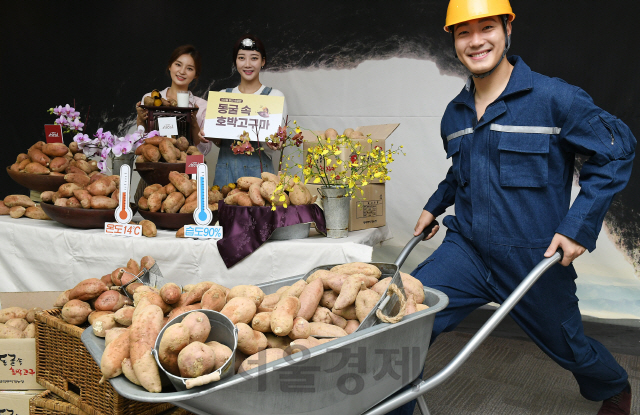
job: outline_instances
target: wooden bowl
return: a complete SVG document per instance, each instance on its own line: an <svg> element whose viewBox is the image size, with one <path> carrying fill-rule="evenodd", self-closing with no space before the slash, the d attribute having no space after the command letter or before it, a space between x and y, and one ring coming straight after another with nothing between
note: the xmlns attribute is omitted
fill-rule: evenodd
<svg viewBox="0 0 640 415"><path fill-rule="evenodd" d="M43 202L40 205L45 213L52 219L60 223L70 227L86 229L104 229L105 222L116 222L115 217L115 209L89 209L65 207ZM137 210L137 204L130 203L134 215Z"/></svg>
<svg viewBox="0 0 640 415"><path fill-rule="evenodd" d="M44 191L57 191L61 185L67 183L63 176L40 175L27 173L16 172L7 167L7 173L14 181L30 190L43 192Z"/></svg>
<svg viewBox="0 0 640 415"><path fill-rule="evenodd" d="M142 217L153 222L157 228L168 229L179 229L186 225L195 224L193 213L167 213L146 211L140 210L139 212ZM212 220L210 224L211 225L215 224L218 219L218 210L212 212Z"/></svg>
<svg viewBox="0 0 640 415"><path fill-rule="evenodd" d="M169 178L169 173L172 171L176 171L183 174L185 171L186 163L176 163L154 162L149 162L139 163L137 162L134 169L139 173L141 177L148 185L157 184L164 186L170 183Z"/></svg>

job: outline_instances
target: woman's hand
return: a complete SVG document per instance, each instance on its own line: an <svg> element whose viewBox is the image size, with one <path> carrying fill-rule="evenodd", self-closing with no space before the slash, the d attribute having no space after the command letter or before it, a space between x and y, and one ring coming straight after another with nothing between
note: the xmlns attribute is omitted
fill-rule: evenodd
<svg viewBox="0 0 640 415"><path fill-rule="evenodd" d="M140 107L141 103L142 102L137 102L135 108L136 106L137 118L137 126L142 125L146 126L146 122L148 117L148 113L146 109Z"/></svg>
<svg viewBox="0 0 640 415"><path fill-rule="evenodd" d="M208 143L209 141L204 135L204 130L200 129L199 130L197 136L199 141L196 144L196 145L200 143Z"/></svg>

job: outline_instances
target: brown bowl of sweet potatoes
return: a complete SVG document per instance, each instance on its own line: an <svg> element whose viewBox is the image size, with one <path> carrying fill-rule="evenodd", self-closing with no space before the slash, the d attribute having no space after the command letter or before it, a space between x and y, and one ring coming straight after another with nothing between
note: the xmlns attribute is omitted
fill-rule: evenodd
<svg viewBox="0 0 640 415"><path fill-rule="evenodd" d="M61 185L66 183L64 176L50 175L45 175L25 173L14 171L7 167L7 173L14 181L30 190L43 192L44 191L56 191Z"/></svg>
<svg viewBox="0 0 640 415"><path fill-rule="evenodd" d="M115 209L88 209L59 206L49 203L40 203L40 205L45 213L52 219L60 223L70 227L86 229L103 229L105 222L115 222ZM131 203L130 205L134 215L137 210L137 204Z"/></svg>
<svg viewBox="0 0 640 415"><path fill-rule="evenodd" d="M184 173L186 164L184 163L147 162L136 162L135 169L140 175L143 180L148 184L159 184L164 186L170 183L169 174L172 171L176 171L180 173Z"/></svg>

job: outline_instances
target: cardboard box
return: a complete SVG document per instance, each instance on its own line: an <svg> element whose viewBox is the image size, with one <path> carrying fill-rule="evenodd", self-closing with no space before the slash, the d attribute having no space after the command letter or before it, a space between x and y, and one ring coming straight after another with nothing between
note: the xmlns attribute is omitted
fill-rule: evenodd
<svg viewBox="0 0 640 415"><path fill-rule="evenodd" d="M0 390L40 390L45 389L36 382L36 346L35 339L0 339ZM0 293L0 308L5 308L17 306L29 309L35 307L50 308L60 292L14 292L12 293ZM28 414L28 401L26 414Z"/></svg>
<svg viewBox="0 0 640 415"><path fill-rule="evenodd" d="M386 149L386 139L397 129L400 124L381 124L383 125L361 126L354 130L360 132L366 137L361 139L351 139L361 144L361 153L370 152L375 146L380 147L384 152ZM315 147L318 143L318 137L324 138L324 131L313 131L303 130L303 159L305 158L309 148ZM349 161L352 154L347 151L343 151L338 157L332 157L334 160L338 158L345 162ZM379 183L379 179L371 179L372 183ZM371 143L367 142L369 138L373 141Z"/></svg>
<svg viewBox="0 0 640 415"><path fill-rule="evenodd" d="M384 226L386 225L386 209L385 184L369 184L362 188L364 195L359 192L354 193L355 198L351 200L350 204L349 231L354 231ZM321 187L320 185L306 184L312 195L317 194L317 188Z"/></svg>
<svg viewBox="0 0 640 415"><path fill-rule="evenodd" d="M4 391L0 390L0 414L25 415L29 415L30 412L29 407L29 400L40 393L42 391Z"/></svg>

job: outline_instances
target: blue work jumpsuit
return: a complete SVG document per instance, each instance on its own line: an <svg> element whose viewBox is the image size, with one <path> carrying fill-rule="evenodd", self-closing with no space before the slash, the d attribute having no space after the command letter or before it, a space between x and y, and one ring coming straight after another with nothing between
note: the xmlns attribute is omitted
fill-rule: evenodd
<svg viewBox="0 0 640 415"><path fill-rule="evenodd" d="M261 163L262 165L262 171L267 172L274 173L273 165L270 157L266 154L264 150L258 151L258 142L250 142L255 150L251 155L238 155L234 154L230 147L232 140L223 139L219 152L214 179L214 185L218 185L221 187L230 183L235 183L239 177L261 177ZM265 87L260 95L269 95L272 90L272 87ZM267 148L262 139L260 147ZM226 92L232 92L233 88L227 88Z"/></svg>
<svg viewBox="0 0 640 415"><path fill-rule="evenodd" d="M441 134L447 155L453 165L424 208L437 217L448 207L455 204L455 215L444 217L443 224L449 229L441 246L411 273L425 285L442 291L450 297L449 306L435 316L432 341L442 332L451 331L474 309L489 302L502 303L506 298L542 258L556 232L575 240L590 251L594 249L603 220L615 194L624 188L630 177L636 142L628 127L617 118L597 107L584 91L559 79L547 77L534 72L518 57L508 58L514 66L508 85L500 96L489 105L479 122L475 111L474 90L471 78L457 97L449 103L441 123ZM539 347L562 367L572 372L585 399L599 401L611 397L626 386L627 374L602 344L584 335L575 282L577 275L572 265L567 267L556 264L542 276L511 312L511 316ZM576 152L588 156L580 172L581 192L570 207L570 200ZM413 413L413 402L391 413Z"/></svg>

